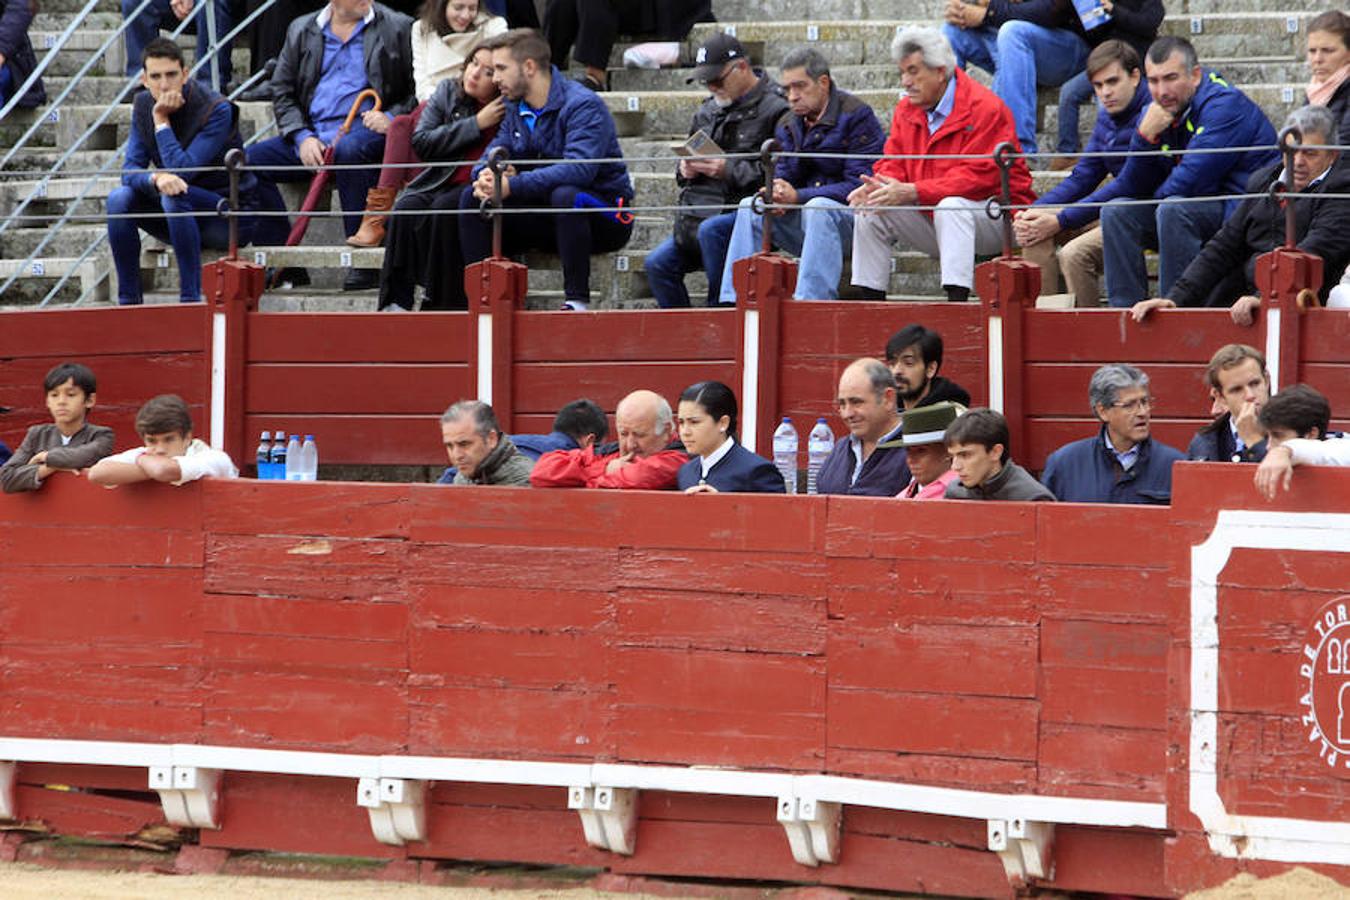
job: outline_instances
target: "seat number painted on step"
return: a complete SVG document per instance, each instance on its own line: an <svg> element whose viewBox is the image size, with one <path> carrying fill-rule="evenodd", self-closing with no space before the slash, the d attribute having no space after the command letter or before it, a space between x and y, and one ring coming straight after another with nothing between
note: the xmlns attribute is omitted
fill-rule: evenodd
<svg viewBox="0 0 1350 900"><path fill-rule="evenodd" d="M352 265L352 254L348 251L342 251L339 255L339 265L346 268L350 268Z"/></svg>
<svg viewBox="0 0 1350 900"><path fill-rule="evenodd" d="M44 49L49 49L55 46L57 36L53 34L44 34L43 45Z"/></svg>
<svg viewBox="0 0 1350 900"><path fill-rule="evenodd" d="M630 271L630 258L626 255L620 255L615 257L615 265L616 271L625 272Z"/></svg>
<svg viewBox="0 0 1350 900"><path fill-rule="evenodd" d="M628 96L626 99L626 107L628 111L635 112L640 110L640 98L637 96Z"/></svg>
<svg viewBox="0 0 1350 900"><path fill-rule="evenodd" d="M806 40L809 42L814 42L819 41L819 26L812 24L807 26L806 31Z"/></svg>
<svg viewBox="0 0 1350 900"><path fill-rule="evenodd" d="M34 261L30 267L30 274L33 276L42 276L46 274L45 263L44 261Z"/></svg>
<svg viewBox="0 0 1350 900"><path fill-rule="evenodd" d="M267 254L262 251L254 251L254 264L260 266L266 266L267 260Z"/></svg>
<svg viewBox="0 0 1350 900"><path fill-rule="evenodd" d="M1295 34L1299 32L1300 28L1300 19L1296 16L1288 16L1286 19L1286 29L1288 33Z"/></svg>
<svg viewBox="0 0 1350 900"><path fill-rule="evenodd" d="M1190 18L1190 34L1199 34L1203 33L1204 27L1203 18L1198 16Z"/></svg>
<svg viewBox="0 0 1350 900"><path fill-rule="evenodd" d="M60 109L51 109L46 116L46 122L52 124L59 122L60 118Z"/></svg>
<svg viewBox="0 0 1350 900"><path fill-rule="evenodd" d="M1282 102L1289 103L1294 102L1294 88L1289 86L1282 87Z"/></svg>
<svg viewBox="0 0 1350 900"><path fill-rule="evenodd" d="M34 199L42 199L47 197L48 193L48 184L45 180L40 182L34 187L32 195Z"/></svg>
<svg viewBox="0 0 1350 900"><path fill-rule="evenodd" d="M169 268L169 258L167 253L156 254L156 268L165 269Z"/></svg>
<svg viewBox="0 0 1350 900"><path fill-rule="evenodd" d="M733 37L737 37L737 26L734 24L728 24L724 26L724 33L729 36Z"/></svg>

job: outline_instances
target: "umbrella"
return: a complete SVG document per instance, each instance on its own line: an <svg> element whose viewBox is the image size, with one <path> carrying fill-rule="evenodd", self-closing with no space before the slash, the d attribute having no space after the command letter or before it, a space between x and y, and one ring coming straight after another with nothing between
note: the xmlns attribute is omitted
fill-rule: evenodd
<svg viewBox="0 0 1350 900"><path fill-rule="evenodd" d="M306 233L310 218L309 213L315 209L333 173L327 167L333 163L337 142L348 133L362 103L367 97L372 98L374 103L372 110L378 112L381 108L381 99L375 90L368 88L357 94L345 120L332 141L325 150L322 166L315 175L307 193L298 211L299 215L289 233L286 242L286 246L295 246L299 244ZM280 276L280 267L273 281Z"/></svg>

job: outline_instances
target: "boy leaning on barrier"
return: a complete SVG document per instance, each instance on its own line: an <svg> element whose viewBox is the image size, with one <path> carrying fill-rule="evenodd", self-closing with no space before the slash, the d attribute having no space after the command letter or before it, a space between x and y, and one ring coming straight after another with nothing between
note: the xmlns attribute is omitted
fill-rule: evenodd
<svg viewBox="0 0 1350 900"><path fill-rule="evenodd" d="M111 487L145 481L155 481L180 485L206 477L223 478L236 478L239 472L228 455L193 437L193 425L186 401L175 395L160 395L146 402L137 413L135 427L145 446L131 449L102 460L89 470L88 479L93 483Z"/></svg>
<svg viewBox="0 0 1350 900"><path fill-rule="evenodd" d="M952 459L952 467L959 479L946 488L945 499L1011 501L1054 501L1057 497L1023 468L1012 461L1009 452L1010 435L1007 421L1001 413L987 408L971 409L954 420L945 432L944 441Z"/></svg>
<svg viewBox="0 0 1350 900"><path fill-rule="evenodd" d="M1342 433L1329 431L1331 412L1327 399L1318 391L1305 385L1296 384L1289 386L1272 397L1260 411L1258 420L1268 434L1269 448L1254 477L1258 491L1269 500L1273 500L1281 486L1287 491L1290 487L1295 465L1322 465L1343 466L1350 465L1350 440Z"/></svg>
<svg viewBox="0 0 1350 900"><path fill-rule="evenodd" d="M37 490L53 474L64 471L78 474L113 452L114 436L112 429L88 423L87 416L95 404L97 387L94 373L84 365L66 362L55 366L46 374L43 385L52 423L30 427L18 450L0 469L0 486L6 494Z"/></svg>

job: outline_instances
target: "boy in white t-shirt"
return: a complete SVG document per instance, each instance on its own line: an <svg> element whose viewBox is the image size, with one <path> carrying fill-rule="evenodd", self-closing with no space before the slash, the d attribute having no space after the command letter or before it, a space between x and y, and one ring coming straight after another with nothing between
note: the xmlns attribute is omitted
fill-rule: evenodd
<svg viewBox="0 0 1350 900"><path fill-rule="evenodd" d="M238 476L238 470L225 452L211 448L203 440L193 438L191 417L185 400L175 395L160 395L147 402L137 413L135 426L145 445L103 459L89 470L88 477L91 482L109 487L144 481L157 481L179 485L205 477L234 478Z"/></svg>

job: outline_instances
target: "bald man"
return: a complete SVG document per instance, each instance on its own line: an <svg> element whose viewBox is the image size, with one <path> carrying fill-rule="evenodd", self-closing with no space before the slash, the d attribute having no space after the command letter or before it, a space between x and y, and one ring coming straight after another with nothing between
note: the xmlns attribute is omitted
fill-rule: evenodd
<svg viewBox="0 0 1350 900"><path fill-rule="evenodd" d="M891 369L878 359L862 358L850 364L840 377L837 402L839 415L849 430L849 434L839 439L817 476L818 493L895 497L911 480L904 449L898 446L877 446L883 443L895 444L902 431L901 418L897 410L897 385Z"/></svg>
<svg viewBox="0 0 1350 900"><path fill-rule="evenodd" d="M575 450L561 450L543 454L531 472L531 485L538 488L573 487L660 490L674 490L678 470L689 458L675 436L674 419L670 405L661 395L649 390L638 390L629 394L619 404L614 416L619 442Z"/></svg>

